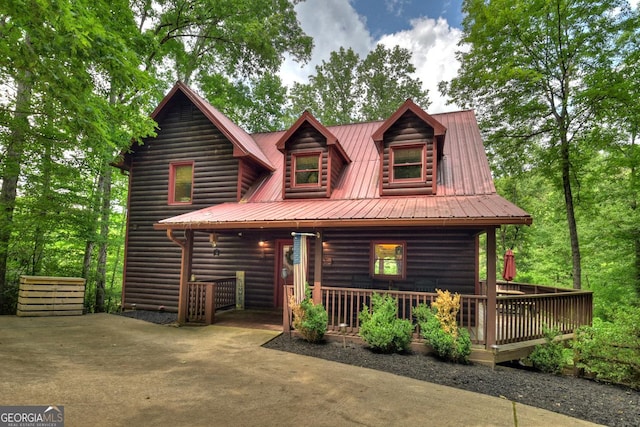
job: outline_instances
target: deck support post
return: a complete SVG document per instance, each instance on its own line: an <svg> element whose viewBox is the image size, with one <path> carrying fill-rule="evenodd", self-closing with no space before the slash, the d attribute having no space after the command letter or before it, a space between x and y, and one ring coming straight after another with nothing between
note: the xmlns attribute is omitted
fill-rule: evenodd
<svg viewBox="0 0 640 427"><path fill-rule="evenodd" d="M323 248L323 236L322 232L318 232L317 237L315 241L314 262L314 284L313 293L312 297L314 304L318 304L322 302L322 270Z"/></svg>
<svg viewBox="0 0 640 427"><path fill-rule="evenodd" d="M178 244L182 248L181 265L178 305L178 323L182 324L186 323L187 317L188 293L188 282L190 278L192 269L193 236L194 232L191 230L184 230L184 239L179 239L174 236L172 229L167 229L167 237L172 241Z"/></svg>
<svg viewBox="0 0 640 427"><path fill-rule="evenodd" d="M486 316L487 320L486 325L486 349L491 349L495 346L496 340L496 320L497 316L496 295L496 227L489 227L486 231L486 272L487 276L486 285L487 301Z"/></svg>

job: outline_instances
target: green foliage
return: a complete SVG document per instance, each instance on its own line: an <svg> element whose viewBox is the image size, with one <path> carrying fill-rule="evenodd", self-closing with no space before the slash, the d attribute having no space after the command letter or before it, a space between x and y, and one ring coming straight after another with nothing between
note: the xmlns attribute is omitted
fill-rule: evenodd
<svg viewBox="0 0 640 427"><path fill-rule="evenodd" d="M322 340L327 329L328 315L323 305L314 303L311 297L311 292L307 286L305 298L298 305L291 296L290 305L294 315L293 326L302 336L305 340L312 343L316 343Z"/></svg>
<svg viewBox="0 0 640 427"><path fill-rule="evenodd" d="M469 332L465 329L458 328L456 334L452 332L447 332L438 318L438 309L422 304L414 308L414 316L417 318L421 335L427 340L427 344L431 346L439 358L458 363L468 363L468 359L471 352L471 342Z"/></svg>
<svg viewBox="0 0 640 427"><path fill-rule="evenodd" d="M389 295L382 295L375 292L371 298L372 310L369 312L369 307L365 305L360 313L360 325L359 334L367 344L377 351L387 353L404 351L408 349L412 338L413 326L409 320L397 318L397 300Z"/></svg>
<svg viewBox="0 0 640 427"><path fill-rule="evenodd" d="M564 345L562 341L556 339L561 333L556 329L543 328L544 334L545 344L541 345L536 345L532 353L528 356L527 360L533 365L533 367L543 372L549 373L560 374L564 366L565 359L563 349L564 349Z"/></svg>
<svg viewBox="0 0 640 427"><path fill-rule="evenodd" d="M622 307L612 315L613 321L610 322L595 318L592 327L583 327L577 333L573 345L576 367L584 369L587 373L595 374L596 378L606 381L623 384L640 390L640 310L636 307Z"/></svg>
<svg viewBox="0 0 640 427"><path fill-rule="evenodd" d="M408 98L412 98L415 103L426 109L429 105L428 94L422 87L420 80L411 76L416 70L411 61L410 51L399 47L389 48L379 45L363 60L350 48L331 53L329 60L316 67L315 75L309 76L309 84L295 84L291 91L292 113L296 119L303 110L309 110L325 125L329 125L386 119Z"/></svg>

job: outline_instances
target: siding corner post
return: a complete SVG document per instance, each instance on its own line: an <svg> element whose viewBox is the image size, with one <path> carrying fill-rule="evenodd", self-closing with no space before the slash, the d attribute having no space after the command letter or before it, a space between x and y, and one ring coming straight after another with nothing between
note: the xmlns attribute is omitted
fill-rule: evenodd
<svg viewBox="0 0 640 427"><path fill-rule="evenodd" d="M178 323L182 324L186 323L187 317L188 291L188 281L191 274L193 245L193 230L184 230L184 239L179 239L174 236L172 229L167 229L167 237L180 246L182 250L180 279L179 288L178 311Z"/></svg>
<svg viewBox="0 0 640 427"><path fill-rule="evenodd" d="M496 342L497 305L496 296L496 227L489 227L486 231L487 238L486 239L486 269L487 279L486 284L487 302L486 349L492 349Z"/></svg>

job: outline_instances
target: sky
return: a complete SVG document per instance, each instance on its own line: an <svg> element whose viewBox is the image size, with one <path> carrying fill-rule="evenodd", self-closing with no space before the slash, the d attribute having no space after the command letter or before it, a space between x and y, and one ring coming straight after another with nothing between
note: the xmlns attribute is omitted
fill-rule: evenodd
<svg viewBox="0 0 640 427"><path fill-rule="evenodd" d="M431 114L459 109L454 105L447 105L445 99L440 96L437 86L440 81L452 79L457 73L459 65L455 58L455 52L458 48L457 44L461 36L461 22L463 17L461 11L462 0L306 0L296 6L298 18L304 31L314 39L314 48L311 61L302 66L288 59L283 66L280 75L284 84L290 85L294 82L308 82L308 76L314 73L315 66L328 59L330 52L338 50L340 47L351 48L363 58L380 43L388 47L398 46L411 50L416 71L416 77L422 81L424 88L429 90L431 104L427 110Z"/></svg>

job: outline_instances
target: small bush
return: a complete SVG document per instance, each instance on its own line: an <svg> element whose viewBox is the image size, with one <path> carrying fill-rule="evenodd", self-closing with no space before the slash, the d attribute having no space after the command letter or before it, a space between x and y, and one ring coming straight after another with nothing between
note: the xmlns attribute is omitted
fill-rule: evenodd
<svg viewBox="0 0 640 427"><path fill-rule="evenodd" d="M578 330L573 345L576 367L583 369L587 372L593 374L601 380L626 385L636 389L640 389L640 311L635 306L619 308L611 317L611 322L595 318L592 327L583 327Z"/></svg>
<svg viewBox="0 0 640 427"><path fill-rule="evenodd" d="M456 319L460 306L460 297L458 294L452 295L447 291L437 290L438 296L431 307L423 304L414 309L414 314L417 319L420 326L421 335L427 340L427 344L431 346L439 358L458 363L468 363L468 359L471 352L471 341L469 333L466 329L458 328Z"/></svg>
<svg viewBox="0 0 640 427"><path fill-rule="evenodd" d="M556 374L560 374L565 364L565 358L563 353L564 343L556 339L560 334L559 329L554 329L544 328L543 331L544 332L545 344L541 345L536 345L532 353L527 357L527 361L535 368L543 372Z"/></svg>
<svg viewBox="0 0 640 427"><path fill-rule="evenodd" d="M397 318L397 303L395 299L388 295L382 295L375 293L371 297L372 313L369 312L369 308L365 305L360 314L360 327L359 334L367 344L377 351L388 353L395 352L400 352L408 349L412 338L413 326L409 320Z"/></svg>
<svg viewBox="0 0 640 427"><path fill-rule="evenodd" d="M322 340L327 329L328 316L323 304L313 304L310 291L307 287L305 297L300 304L296 304L293 295L290 299L289 304L294 314L293 327L298 331L305 340L312 343L316 343Z"/></svg>

